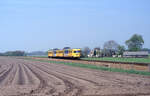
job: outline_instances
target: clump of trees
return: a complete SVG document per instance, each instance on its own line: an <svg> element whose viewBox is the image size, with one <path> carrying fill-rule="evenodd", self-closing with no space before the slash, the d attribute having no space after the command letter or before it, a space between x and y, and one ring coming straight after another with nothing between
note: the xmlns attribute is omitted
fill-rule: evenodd
<svg viewBox="0 0 150 96"><path fill-rule="evenodd" d="M104 45L104 49L111 50L117 50L119 45L116 41L112 40L105 42Z"/></svg>
<svg viewBox="0 0 150 96"><path fill-rule="evenodd" d="M128 50L131 51L138 51L142 50L142 47L144 43L143 37L141 35L135 34L134 34L130 39L125 42L125 43L128 47Z"/></svg>
<svg viewBox="0 0 150 96"><path fill-rule="evenodd" d="M109 56L115 55L118 49L119 45L116 41L112 40L105 42L103 48L104 46L103 52L102 50L103 56L111 57Z"/></svg>
<svg viewBox="0 0 150 96"><path fill-rule="evenodd" d="M104 48L99 51L95 51L96 48L95 47L93 51L92 49L93 53L94 58L95 57L104 57L102 56L112 57L114 55L121 55L119 56L123 55L124 51L127 51L125 50L130 51L149 51L150 54L150 49L146 48L143 48L144 42L144 40L142 36L137 34L134 34L132 37L125 41L126 46L127 45L127 49L126 50L125 46L121 45L119 45L116 41L112 40L110 40L104 43L103 47ZM83 48L82 52L84 57L87 57L88 55L90 53L90 49L88 47L84 47L86 48ZM100 56L95 56L98 54ZM92 55L89 55L89 56L93 56Z"/></svg>
<svg viewBox="0 0 150 96"><path fill-rule="evenodd" d="M91 52L91 49L90 48L86 46L86 47L83 48L81 52L81 57L87 57L90 52Z"/></svg>
<svg viewBox="0 0 150 96"><path fill-rule="evenodd" d="M103 52L104 56L121 55L123 55L123 52L126 51L125 46L121 45L120 45L116 42L113 40L111 40L104 43L104 48L102 52ZM149 49L147 48L143 48L144 41L142 36L137 34L134 34L130 39L125 41L125 45L126 44L128 49L126 50L131 51L149 51Z"/></svg>
<svg viewBox="0 0 150 96"><path fill-rule="evenodd" d="M4 53L0 53L0 56L25 56L26 55L24 51L8 51Z"/></svg>
<svg viewBox="0 0 150 96"><path fill-rule="evenodd" d="M28 56L46 56L48 54L48 50L47 52L41 51L32 51L34 52L29 52L25 54Z"/></svg>
<svg viewBox="0 0 150 96"><path fill-rule="evenodd" d="M4 54L2 53L0 53L0 56L4 56Z"/></svg>
<svg viewBox="0 0 150 96"><path fill-rule="evenodd" d="M125 47L123 45L119 45L118 48L117 55L123 55L124 50L125 52Z"/></svg>

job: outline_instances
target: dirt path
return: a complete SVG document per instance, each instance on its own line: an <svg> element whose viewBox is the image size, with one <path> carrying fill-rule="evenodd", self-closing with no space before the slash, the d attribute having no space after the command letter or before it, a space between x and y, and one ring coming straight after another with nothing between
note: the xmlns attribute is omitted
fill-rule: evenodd
<svg viewBox="0 0 150 96"><path fill-rule="evenodd" d="M0 57L0 96L150 96L150 76L129 75L127 74L115 73L100 71L88 69L73 67L60 64L54 64L36 61L30 61L21 59L17 59L8 57Z"/></svg>

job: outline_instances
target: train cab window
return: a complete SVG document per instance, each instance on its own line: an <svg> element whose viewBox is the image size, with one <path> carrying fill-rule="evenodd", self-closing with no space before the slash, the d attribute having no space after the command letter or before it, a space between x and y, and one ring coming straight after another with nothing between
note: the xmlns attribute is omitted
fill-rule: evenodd
<svg viewBox="0 0 150 96"><path fill-rule="evenodd" d="M74 53L80 53L82 51L74 51Z"/></svg>

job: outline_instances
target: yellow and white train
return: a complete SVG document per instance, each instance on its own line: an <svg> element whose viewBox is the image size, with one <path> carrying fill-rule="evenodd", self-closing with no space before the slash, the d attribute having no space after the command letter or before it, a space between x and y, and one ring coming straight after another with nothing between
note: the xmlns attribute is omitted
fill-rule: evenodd
<svg viewBox="0 0 150 96"><path fill-rule="evenodd" d="M81 57L81 49L65 49L61 50L57 49L58 50L49 50L48 53L48 57L51 58L76 58L76 59Z"/></svg>

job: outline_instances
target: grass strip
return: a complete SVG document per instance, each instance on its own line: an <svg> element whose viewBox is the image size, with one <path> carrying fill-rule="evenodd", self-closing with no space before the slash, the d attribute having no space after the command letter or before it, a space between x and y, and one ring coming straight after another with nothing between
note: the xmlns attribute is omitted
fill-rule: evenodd
<svg viewBox="0 0 150 96"><path fill-rule="evenodd" d="M150 63L150 58L121 58L115 57L117 58L109 57L102 57L104 58L100 57L102 58L80 58L83 60L93 60L106 61L120 62L125 62L138 63Z"/></svg>
<svg viewBox="0 0 150 96"><path fill-rule="evenodd" d="M39 60L30 58L25 58L25 60L39 61L44 62L53 63L57 64L61 64L77 67L86 68L100 70L112 72L116 72L125 73L132 74L145 75L150 76L150 72L144 71L132 70L128 70L116 68L110 68L102 66L99 66L87 64L78 63L70 62L56 61L43 60Z"/></svg>
<svg viewBox="0 0 150 96"><path fill-rule="evenodd" d="M120 62L125 62L138 63L150 63L150 55L149 58L125 58L121 57L123 58L115 57L116 58L112 57L106 57L94 58L90 57L86 58L80 58L83 60L93 60L106 61ZM35 57L44 58L48 58L48 56L28 56L31 57Z"/></svg>

